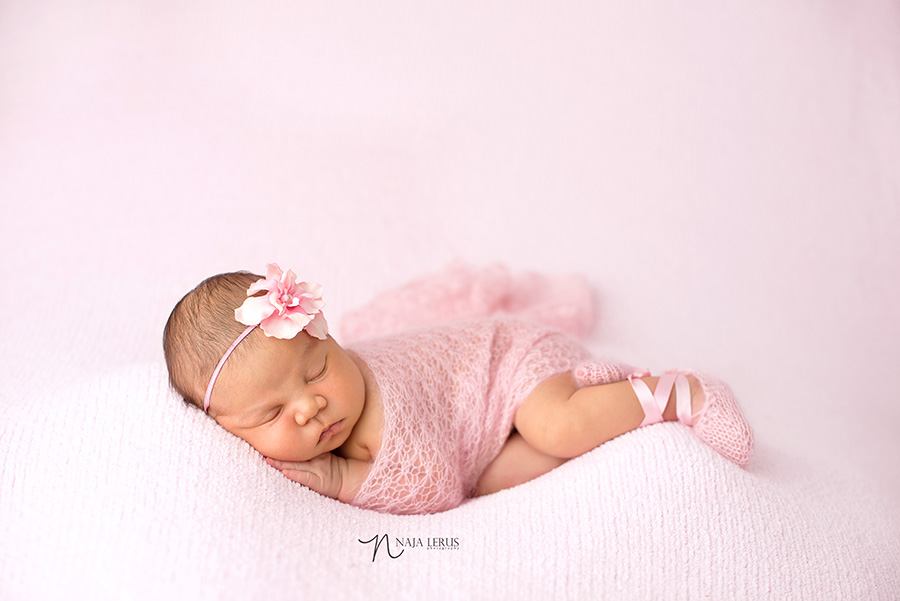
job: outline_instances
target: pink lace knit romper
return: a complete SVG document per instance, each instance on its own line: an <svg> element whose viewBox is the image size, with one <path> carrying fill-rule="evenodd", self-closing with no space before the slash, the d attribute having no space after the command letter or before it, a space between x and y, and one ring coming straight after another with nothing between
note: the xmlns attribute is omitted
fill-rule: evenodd
<svg viewBox="0 0 900 601"><path fill-rule="evenodd" d="M420 514L444 511L460 505L474 490L478 479L503 446L512 431L515 411L527 396L541 381L590 361L592 357L581 345L559 331L505 316L467 320L416 329L355 344L351 347L369 367L381 393L384 413L381 448L373 462L371 471L352 504L382 512L402 514ZM604 363L609 367L608 382L626 379L629 367Z"/></svg>

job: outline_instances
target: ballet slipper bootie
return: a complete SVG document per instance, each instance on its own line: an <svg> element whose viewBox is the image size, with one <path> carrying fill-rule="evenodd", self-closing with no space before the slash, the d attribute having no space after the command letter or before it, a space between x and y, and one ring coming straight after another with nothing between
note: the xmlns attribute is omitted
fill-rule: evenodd
<svg viewBox="0 0 900 601"><path fill-rule="evenodd" d="M646 416L639 427L661 422L673 385L676 391L676 411L679 421L692 428L698 437L720 454L741 467L746 467L752 457L753 441L752 431L743 416L729 387L724 383L688 370L667 371L659 377L655 392L651 393L648 386L639 378L649 376L649 372L638 371L628 376ZM704 404L696 414L691 413L692 396L700 392L704 397ZM700 390L691 390L687 377L694 377L699 384Z"/></svg>
<svg viewBox="0 0 900 601"><path fill-rule="evenodd" d="M720 454L742 467L746 467L752 457L753 449L753 437L751 429L742 414L731 390L724 382L689 371L681 370L682 374L695 377L699 383L705 399L704 405L694 417L693 429L697 436Z"/></svg>

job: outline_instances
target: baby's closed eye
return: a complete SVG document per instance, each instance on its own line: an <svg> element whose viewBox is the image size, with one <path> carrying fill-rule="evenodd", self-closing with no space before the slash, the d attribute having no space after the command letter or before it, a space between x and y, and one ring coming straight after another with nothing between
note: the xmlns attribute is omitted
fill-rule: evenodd
<svg viewBox="0 0 900 601"><path fill-rule="evenodd" d="M321 368L310 378L307 381L307 383L312 383L324 377L328 367L328 361L326 357L323 361Z"/></svg>
<svg viewBox="0 0 900 601"><path fill-rule="evenodd" d="M283 405L279 405L268 412L263 419L263 421L258 425L267 425L275 422L281 414L283 410Z"/></svg>

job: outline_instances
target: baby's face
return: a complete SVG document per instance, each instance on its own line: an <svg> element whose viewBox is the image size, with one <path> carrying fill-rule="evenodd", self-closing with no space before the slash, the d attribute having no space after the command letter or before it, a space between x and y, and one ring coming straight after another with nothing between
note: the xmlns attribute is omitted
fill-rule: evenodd
<svg viewBox="0 0 900 601"><path fill-rule="evenodd" d="M359 419L366 401L366 389L362 374L354 359L330 337L323 341L302 332L292 339L284 340L260 336L256 343L235 362L236 356L225 365L217 380L210 405L210 413L225 429L246 441L266 457L286 461L306 461L326 452L332 451L344 444Z"/></svg>

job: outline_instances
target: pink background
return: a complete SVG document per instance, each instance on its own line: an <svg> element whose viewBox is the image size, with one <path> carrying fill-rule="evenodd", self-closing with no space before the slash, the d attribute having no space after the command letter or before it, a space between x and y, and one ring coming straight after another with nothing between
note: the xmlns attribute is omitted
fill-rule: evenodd
<svg viewBox="0 0 900 601"><path fill-rule="evenodd" d="M655 370L693 366L731 382L756 432L760 462L805 461L824 478L862 477L888 505L900 501L900 476L895 464L900 423L900 284L900 12L894 2L650 3L379 2L375 3L41 2L6 0L0 7L0 228L3 252L1 403L26 403L36 391L139 362L161 362L160 331L173 304L205 275L240 268L259 271L272 259L325 286L331 321L383 289L460 259L476 266L499 261L518 269L586 273L597 288L602 312L594 349Z"/></svg>

